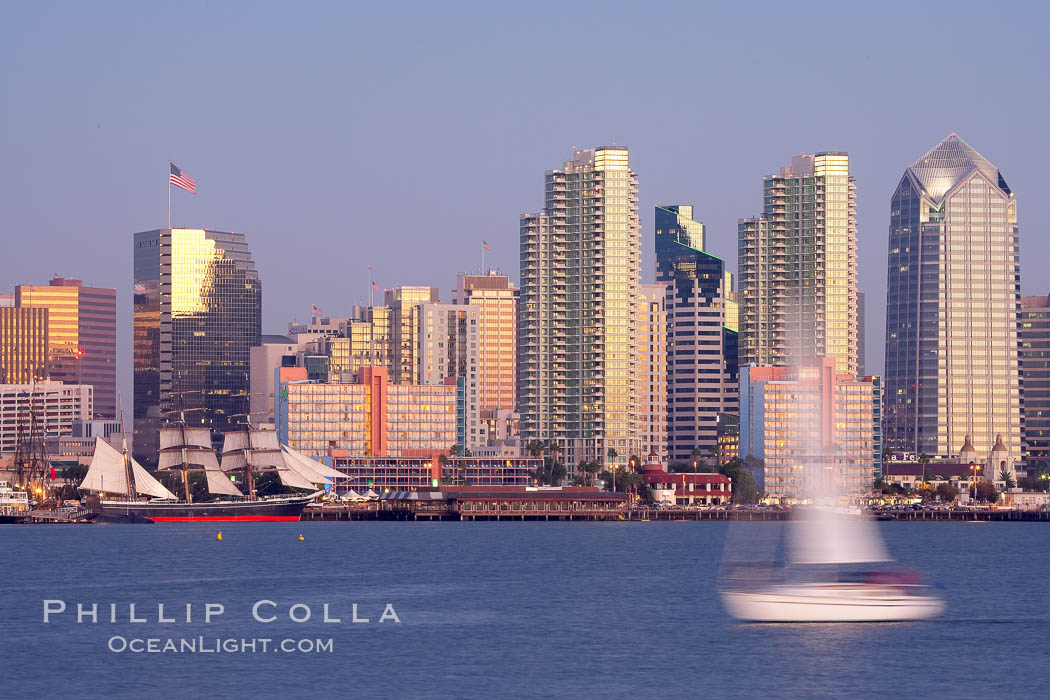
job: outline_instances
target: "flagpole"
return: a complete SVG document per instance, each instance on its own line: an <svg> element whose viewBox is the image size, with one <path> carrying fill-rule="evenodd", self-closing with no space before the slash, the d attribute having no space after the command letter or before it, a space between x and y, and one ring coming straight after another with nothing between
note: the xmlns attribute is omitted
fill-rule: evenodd
<svg viewBox="0 0 1050 700"><path fill-rule="evenodd" d="M485 265L485 244L483 240L481 251L481 269L480 274L484 275L486 274Z"/></svg>
<svg viewBox="0 0 1050 700"><path fill-rule="evenodd" d="M369 307L373 306L373 293L372 272L372 268L371 264L368 264L368 277Z"/></svg>
<svg viewBox="0 0 1050 700"><path fill-rule="evenodd" d="M171 226L171 191L170 174L171 176L170 167L170 162L169 165L169 174L167 191L168 197L168 228L170 232Z"/></svg>

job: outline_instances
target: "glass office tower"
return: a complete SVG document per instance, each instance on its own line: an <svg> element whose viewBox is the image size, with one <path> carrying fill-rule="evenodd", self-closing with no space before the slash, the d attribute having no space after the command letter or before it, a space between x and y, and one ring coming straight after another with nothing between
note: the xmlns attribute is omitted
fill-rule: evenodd
<svg viewBox="0 0 1050 700"><path fill-rule="evenodd" d="M609 449L616 450L615 462L621 464L640 449L636 403L633 392L637 369L635 354L640 273L640 225L637 210L637 179L629 164L628 150L618 146L575 151L573 160L545 173L545 207L541 213L520 217L519 396L520 430L524 443L537 439L559 449L570 474L581 459L608 462Z"/></svg>
<svg viewBox="0 0 1050 700"><path fill-rule="evenodd" d="M1050 471L1050 295L1021 297L1019 328L1019 369L1023 389L1024 453L1029 474L1036 476Z"/></svg>
<svg viewBox="0 0 1050 700"><path fill-rule="evenodd" d="M116 356L116 290L112 288L100 288L85 286L81 280L56 276L46 285L20 285L15 287L15 306L23 308L47 308L49 346L48 370L51 379L69 384L87 384L93 387L93 417L99 419L117 419Z"/></svg>
<svg viewBox="0 0 1050 700"><path fill-rule="evenodd" d="M694 219L692 205L656 206L655 215L657 281L665 286L667 322L667 410L669 455L672 461L689 461L693 450L699 448L706 456L718 443L719 414L739 414L738 387L736 301L732 286L732 273L727 272L723 260L705 251L705 226Z"/></svg>
<svg viewBox="0 0 1050 700"><path fill-rule="evenodd" d="M22 308L0 307L0 384L27 384L48 379L49 344L48 339L48 308Z"/></svg>
<svg viewBox="0 0 1050 700"><path fill-rule="evenodd" d="M134 234L134 450L136 459L144 463L156 464L158 429L170 410L186 409L187 424L210 426L216 435L244 422L238 415L248 412L249 349L261 343L261 283L243 234L196 229L162 229Z"/></svg>
<svg viewBox="0 0 1050 700"><path fill-rule="evenodd" d="M1021 455L1022 423L1018 369L1017 325L1020 302L1017 201L998 168L953 133L908 167L892 197L889 233L884 424L886 444L895 449L946 457L956 456L968 435L981 459L990 451L999 432L1009 453L1017 460Z"/></svg>
<svg viewBox="0 0 1050 700"><path fill-rule="evenodd" d="M823 357L834 357L838 373L856 375L858 358L857 259L857 231L855 207L855 183L849 171L849 156L844 153L799 154L777 174L763 178L764 211L760 217L741 220L738 225L740 304L740 364L775 365L813 361Z"/></svg>

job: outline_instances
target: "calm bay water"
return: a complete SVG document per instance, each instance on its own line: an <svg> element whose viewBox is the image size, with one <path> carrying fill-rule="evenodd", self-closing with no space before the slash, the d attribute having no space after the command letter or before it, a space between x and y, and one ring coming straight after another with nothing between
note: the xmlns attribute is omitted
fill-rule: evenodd
<svg viewBox="0 0 1050 700"><path fill-rule="evenodd" d="M713 589L726 531L726 523L373 523L226 524L221 543L210 525L0 527L0 637L5 670L0 697L27 698L58 696L124 698L357 696L362 697L872 697L1045 697L1050 694L1050 602L1044 593L1050 573L1050 527L1036 523L878 523L895 557L944 586L949 611L934 622L860 625L759 625L734 623L724 613ZM332 653L113 653L106 648L110 638L197 638L332 639ZM252 619L251 605L262 598L276 601L278 621L262 625ZM100 602L100 623L75 624L75 602ZM42 625L43 599L65 599L70 609ZM314 618L300 625L288 620L288 606L309 604ZM224 603L224 614L203 625L204 603ZM402 623L377 623L386 602L392 604ZM181 621L162 625L156 621L158 601ZM127 603L134 603L149 623L128 624ZM320 622L324 602L342 624ZM350 623L353 602L370 624ZM118 603L119 623L108 623L110 602ZM183 623L185 603L194 603L193 622ZM740 523L733 527L776 527L769 523Z"/></svg>

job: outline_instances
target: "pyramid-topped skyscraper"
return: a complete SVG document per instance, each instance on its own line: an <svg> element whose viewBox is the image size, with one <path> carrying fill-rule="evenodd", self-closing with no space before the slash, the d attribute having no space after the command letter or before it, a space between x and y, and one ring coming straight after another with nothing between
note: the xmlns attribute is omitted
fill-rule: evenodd
<svg viewBox="0 0 1050 700"><path fill-rule="evenodd" d="M954 133L908 166L892 198L889 237L885 380L885 442L891 448L910 453L951 457L969 434L978 454L987 455L999 433L1015 461L1021 457L1022 424L1017 352L1017 322L1020 300L1017 200L997 167Z"/></svg>

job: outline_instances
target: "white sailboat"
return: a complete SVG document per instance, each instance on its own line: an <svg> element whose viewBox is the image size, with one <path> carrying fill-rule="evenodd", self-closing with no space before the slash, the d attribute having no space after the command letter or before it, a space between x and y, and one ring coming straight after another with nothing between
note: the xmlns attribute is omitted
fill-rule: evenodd
<svg viewBox="0 0 1050 700"><path fill-rule="evenodd" d="M101 437L97 437L88 472L78 488L82 491L96 493L102 504L118 508L125 508L133 505L149 503L140 496L176 501L177 497L165 487L146 470L128 455L126 448L119 452ZM106 494L113 496L122 496L120 500L112 498L106 500Z"/></svg>
<svg viewBox="0 0 1050 700"><path fill-rule="evenodd" d="M737 587L722 591L722 598L728 612L738 619L760 622L862 622L919 620L935 616L944 610L944 602L932 593L930 587L919 584L916 575L904 572L872 571L849 577L830 576L827 569L893 561L870 518L844 513L831 508L816 507L797 510L788 530L788 555L791 568L799 581L753 587Z"/></svg>

